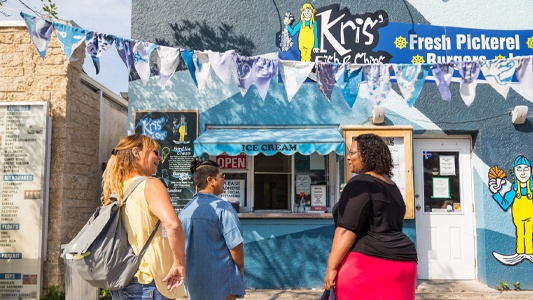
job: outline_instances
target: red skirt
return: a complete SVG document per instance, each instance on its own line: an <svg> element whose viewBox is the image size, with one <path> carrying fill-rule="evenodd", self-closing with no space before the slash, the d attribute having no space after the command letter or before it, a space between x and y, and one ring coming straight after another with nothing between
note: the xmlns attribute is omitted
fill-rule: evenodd
<svg viewBox="0 0 533 300"><path fill-rule="evenodd" d="M415 295L417 272L417 263L413 261L397 261L378 258L369 256L355 252L349 252L339 266L336 282L335 293L337 300L361 299L368 300L415 300Z"/></svg>

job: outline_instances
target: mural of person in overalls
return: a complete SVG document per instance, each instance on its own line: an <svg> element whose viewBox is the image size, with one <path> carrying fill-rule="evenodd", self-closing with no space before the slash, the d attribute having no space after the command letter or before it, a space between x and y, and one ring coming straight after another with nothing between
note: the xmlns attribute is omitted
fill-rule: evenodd
<svg viewBox="0 0 533 300"><path fill-rule="evenodd" d="M175 134L179 134L179 138L178 141L174 141L174 142L179 143L187 143L190 141L185 141L185 137L187 134L187 124L185 115L181 115L180 118L179 123L177 119L174 119L173 124L173 133Z"/></svg>
<svg viewBox="0 0 533 300"><path fill-rule="evenodd" d="M291 18L286 18L284 22L288 31L291 36L295 36L299 32L298 39L298 48L300 52L301 58L300 60L306 62L311 62L311 56L312 52L316 53L319 51L318 44L318 26L314 18L316 10L310 3L305 3L301 8L301 12L300 21L293 27L290 26Z"/></svg>
<svg viewBox="0 0 533 300"><path fill-rule="evenodd" d="M531 169L531 163L528 158L520 155L515 160L511 171L512 175L512 185L510 190L501 195L502 186L506 184L506 173L497 166L492 167L489 171L489 188L493 195L493 198L505 212L511 207L512 216L516 231L516 253L509 255L505 255L494 252L492 253L495 258L503 264L508 265L515 265L527 259L533 262L533 190L531 185L533 181Z"/></svg>

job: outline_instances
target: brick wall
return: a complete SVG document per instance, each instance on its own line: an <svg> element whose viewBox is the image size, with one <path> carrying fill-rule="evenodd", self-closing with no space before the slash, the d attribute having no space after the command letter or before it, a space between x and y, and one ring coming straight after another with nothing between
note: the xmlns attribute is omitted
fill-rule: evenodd
<svg viewBox="0 0 533 300"><path fill-rule="evenodd" d="M47 247L46 260L44 264L44 288L54 285L64 287L64 264L60 256L60 246L71 240L94 211L98 203L100 182L97 182L99 174L98 149L99 145L100 94L89 86L82 84L81 79L85 48L83 44L73 53L71 63L65 56L58 42L54 32L44 61L40 56L31 41L23 22L11 26L7 25L0 26L0 101L46 101L49 105L49 115L52 119L51 163L50 172Z"/></svg>

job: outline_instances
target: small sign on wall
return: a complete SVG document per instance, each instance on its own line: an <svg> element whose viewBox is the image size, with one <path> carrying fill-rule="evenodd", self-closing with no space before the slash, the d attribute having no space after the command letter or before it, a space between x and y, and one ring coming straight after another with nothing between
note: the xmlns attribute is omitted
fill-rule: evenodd
<svg viewBox="0 0 533 300"><path fill-rule="evenodd" d="M300 194L302 192L305 194L310 194L311 188L310 190L311 182L311 177L308 175L297 175L296 178L296 194Z"/></svg>
<svg viewBox="0 0 533 300"><path fill-rule="evenodd" d="M215 162L216 161L218 165L219 164L222 169L245 169L247 168L246 163L246 155L243 153L240 154L236 156L234 156L224 155L226 154L216 156Z"/></svg>
<svg viewBox="0 0 533 300"><path fill-rule="evenodd" d="M220 196L220 197L229 201L234 202L239 201L240 206L244 206L245 194L245 179L226 179L224 182L224 192Z"/></svg>
<svg viewBox="0 0 533 300"><path fill-rule="evenodd" d="M313 212L324 212L327 210L326 201L327 196L326 189L326 185L312 185L311 188L311 207L310 211Z"/></svg>

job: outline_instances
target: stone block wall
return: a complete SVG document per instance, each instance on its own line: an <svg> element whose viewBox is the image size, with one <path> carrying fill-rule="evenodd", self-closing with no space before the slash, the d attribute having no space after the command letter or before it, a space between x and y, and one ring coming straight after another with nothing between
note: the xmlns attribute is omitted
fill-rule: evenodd
<svg viewBox="0 0 533 300"><path fill-rule="evenodd" d="M52 125L51 157L49 191L47 250L43 273L44 278L43 287L55 286L64 287L64 263L60 256L60 246L70 241L84 224L99 204L99 171L100 99L101 93L92 87L82 83L82 68L85 55L83 43L73 54L71 61L67 59L57 40L54 32L44 61L40 56L31 41L23 21L19 22L4 22L0 24L0 102L15 101L26 102L47 101Z"/></svg>

